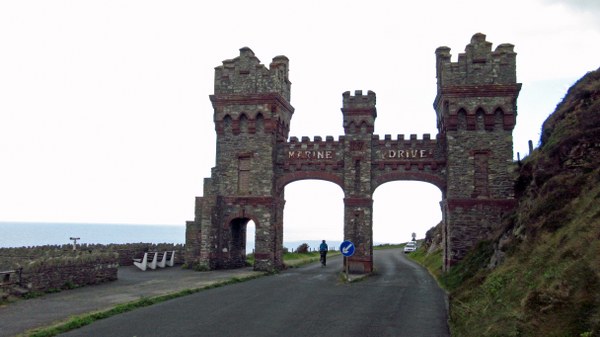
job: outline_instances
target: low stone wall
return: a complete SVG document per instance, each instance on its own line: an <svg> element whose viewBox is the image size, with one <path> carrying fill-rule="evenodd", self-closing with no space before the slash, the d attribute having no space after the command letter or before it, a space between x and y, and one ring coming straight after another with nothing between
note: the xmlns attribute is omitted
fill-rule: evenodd
<svg viewBox="0 0 600 337"><path fill-rule="evenodd" d="M11 288L20 287L30 291L45 292L106 282L116 280L119 266L128 266L133 265L133 259L142 257L145 252L157 252L175 251L175 264L183 264L185 247L181 244L171 244L131 243L129 244L111 244L107 245L93 244L77 245L74 251L72 245L52 245L31 247L9 248L0 248L0 271L21 270L20 282L17 282L17 273L10 274L7 280Z"/></svg>
<svg viewBox="0 0 600 337"><path fill-rule="evenodd" d="M176 244L162 243L158 244L148 243L129 243L127 244L110 244L106 245L98 244L87 244L77 245L77 252L115 252L119 254L118 263L121 266L127 266L132 265L133 258L141 258L145 252L152 252L156 251L160 252L176 250L175 264L183 264L185 248L183 244ZM47 245L42 246L11 248L0 248L0 270L15 269L21 267L26 263L41 258L45 258L63 256L68 256L74 253L72 245Z"/></svg>
<svg viewBox="0 0 600 337"><path fill-rule="evenodd" d="M31 262L23 267L21 278L21 287L33 291L39 291L44 292L62 289L66 289L117 280L118 267L118 255L115 253L96 253L82 252L82 253L70 256L56 257L45 259L39 259Z"/></svg>

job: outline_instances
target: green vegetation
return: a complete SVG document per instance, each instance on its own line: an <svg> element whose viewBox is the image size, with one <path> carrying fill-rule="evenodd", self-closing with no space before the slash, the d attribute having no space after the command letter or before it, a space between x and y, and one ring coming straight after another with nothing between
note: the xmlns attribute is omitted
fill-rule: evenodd
<svg viewBox="0 0 600 337"><path fill-rule="evenodd" d="M569 203L569 208L576 216L571 220L561 224L560 228L537 232L534 237L519 244L505 261L493 270L489 270L484 266L491 249L491 244L483 244L453 270L442 278L452 295L451 306L452 333L457 336L473 336L475 330L477 336L577 336L589 332L588 336L598 336L600 325L600 275L597 268L600 264L600 220L597 215L600 202L600 186L596 183L594 187Z"/></svg>
<svg viewBox="0 0 600 337"><path fill-rule="evenodd" d="M400 248L404 246L404 244L382 244L374 246L373 247L374 250L387 249Z"/></svg>
<svg viewBox="0 0 600 337"><path fill-rule="evenodd" d="M284 262L285 266L289 268L293 268L301 266L310 263L315 262L320 260L320 254L317 250L312 252L304 253L284 253ZM327 257L329 258L333 256L340 255L340 251L329 251Z"/></svg>
<svg viewBox="0 0 600 337"><path fill-rule="evenodd" d="M428 254L425 247L421 246L414 252L408 254L409 257L425 267L436 279L440 280L442 276L442 268L443 264L442 251L440 248L432 253Z"/></svg>
<svg viewBox="0 0 600 337"><path fill-rule="evenodd" d="M468 337L537 336L560 337L564 336L587 337L600 336L600 90L600 69L588 74L574 85L543 126L540 147L521 164L515 186L518 207L513 214L507 214L503 222L503 229L495 239L481 243L447 273L441 273L441 250L426 254L426 246L409 255L427 267L449 293L450 303L450 321L452 336Z"/></svg>

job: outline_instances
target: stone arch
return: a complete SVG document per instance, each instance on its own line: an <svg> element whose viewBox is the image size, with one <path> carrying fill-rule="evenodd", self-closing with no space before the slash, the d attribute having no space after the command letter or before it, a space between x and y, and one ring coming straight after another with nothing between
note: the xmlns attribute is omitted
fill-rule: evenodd
<svg viewBox="0 0 600 337"><path fill-rule="evenodd" d="M379 176L373 180L372 185L372 190L374 191L381 185L388 182L397 181L418 181L432 184L440 189L443 197L445 197L446 191L446 181L442 178L437 175L428 173L420 172L391 172Z"/></svg>
<svg viewBox="0 0 600 337"><path fill-rule="evenodd" d="M384 182L373 191L373 242L405 242L411 239L409 231L420 233L418 238L423 238L428 229L435 226L444 220L441 205L444 199L443 192L437 185L420 180L411 180L404 179Z"/></svg>
<svg viewBox="0 0 600 337"><path fill-rule="evenodd" d="M234 219L247 219L247 222L248 221L252 220L255 224L257 226L259 225L258 218L244 208L239 212L235 213L229 215L229 216L225 217L222 225L224 229L228 229L231 223Z"/></svg>
<svg viewBox="0 0 600 337"><path fill-rule="evenodd" d="M258 226L258 221L256 217L251 214L247 214L244 210L243 214L233 214L226 218L223 224L223 229L224 231L222 235L226 238L224 246L220 247L220 251L218 252L221 256L219 263L221 268L240 268L246 266L246 253L247 231L247 224L252 220L257 228Z"/></svg>
<svg viewBox="0 0 600 337"><path fill-rule="evenodd" d="M257 133L264 133L265 130L264 125L264 118L263 114L259 112L256 116L255 127Z"/></svg>
<svg viewBox="0 0 600 337"><path fill-rule="evenodd" d="M233 125L233 121L232 117L228 114L227 114L223 117L222 122L223 128L223 132L227 133L231 133L232 131Z"/></svg>
<svg viewBox="0 0 600 337"><path fill-rule="evenodd" d="M242 133L244 133L248 132L248 121L249 119L246 113L241 113L239 117L239 128Z"/></svg>
<svg viewBox="0 0 600 337"><path fill-rule="evenodd" d="M459 129L466 129L467 127L467 116L468 114L466 109L462 107L456 112L457 120L457 125Z"/></svg>
<svg viewBox="0 0 600 337"><path fill-rule="evenodd" d="M353 130L358 127L355 123L356 122L352 121L350 122L346 125L344 129L345 129L347 133L348 131Z"/></svg>
<svg viewBox="0 0 600 337"><path fill-rule="evenodd" d="M501 129L503 124L504 112L501 106L497 106L489 112L485 117L485 127L487 131L492 131L496 129Z"/></svg>
<svg viewBox="0 0 600 337"><path fill-rule="evenodd" d="M352 121L347 124L346 128L347 132L352 132L352 133L356 132L358 133L365 134L373 131L373 129L369 122L365 120L361 120L357 121Z"/></svg>
<svg viewBox="0 0 600 337"><path fill-rule="evenodd" d="M475 122L476 126L475 129L478 130L483 130L485 127L485 122L484 120L487 113L484 108L480 106L476 109L474 114L475 116Z"/></svg>
<svg viewBox="0 0 600 337"><path fill-rule="evenodd" d="M504 109L501 108L503 107L497 107L494 111L495 124L499 126L501 126L503 123L503 118L505 114Z"/></svg>
<svg viewBox="0 0 600 337"><path fill-rule="evenodd" d="M281 176L277 179L276 186L276 190L278 195L282 192L286 185L296 181L313 179L331 182L339 186L343 191L343 181L342 177L337 175L325 172L317 171L308 171L304 172L294 172L285 174Z"/></svg>

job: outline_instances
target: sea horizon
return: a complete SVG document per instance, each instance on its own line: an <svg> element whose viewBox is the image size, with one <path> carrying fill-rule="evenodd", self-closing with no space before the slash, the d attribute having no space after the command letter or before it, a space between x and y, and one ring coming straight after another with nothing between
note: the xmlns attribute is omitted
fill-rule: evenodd
<svg viewBox="0 0 600 337"><path fill-rule="evenodd" d="M71 237L77 237L77 244L110 244L137 243L141 242L148 243L168 243L181 244L185 243L185 225L131 224L80 222L52 222L0 221L0 247L19 247L72 244Z"/></svg>
<svg viewBox="0 0 600 337"><path fill-rule="evenodd" d="M0 221L0 248L7 248L73 244L71 237L77 237L77 244L110 244L143 243L162 243L185 244L185 225L166 224L114 223L81 222L25 221ZM284 240L283 246L294 252L302 243L307 243L310 250L317 250L322 239L308 239L306 240ZM331 249L338 249L342 240L326 240ZM251 253L255 249L254 240L248 239L246 243L247 253Z"/></svg>

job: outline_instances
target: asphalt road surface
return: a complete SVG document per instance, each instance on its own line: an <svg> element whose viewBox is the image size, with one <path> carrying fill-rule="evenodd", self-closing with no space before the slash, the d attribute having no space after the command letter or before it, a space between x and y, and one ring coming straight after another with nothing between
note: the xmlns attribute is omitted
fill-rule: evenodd
<svg viewBox="0 0 600 337"><path fill-rule="evenodd" d="M350 337L354 336L437 337L448 337L446 296L426 270L406 258L400 249L375 250L375 273L361 281L350 283L342 282L342 256L330 257L326 267L321 267L318 262L299 268L290 269L277 274L201 292L105 319L63 335L68 336L213 336L269 336L302 337L313 336Z"/></svg>

